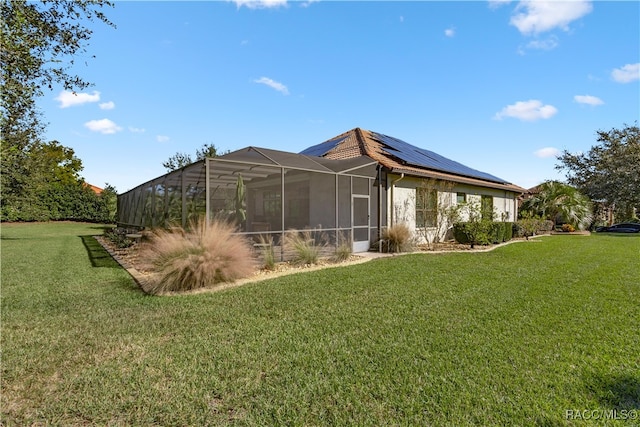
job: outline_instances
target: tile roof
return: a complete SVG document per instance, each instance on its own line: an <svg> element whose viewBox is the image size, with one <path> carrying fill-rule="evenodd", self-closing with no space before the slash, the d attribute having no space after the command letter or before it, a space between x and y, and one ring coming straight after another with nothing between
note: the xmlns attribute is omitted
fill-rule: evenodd
<svg viewBox="0 0 640 427"><path fill-rule="evenodd" d="M414 146L396 138L359 128L355 128L322 143L305 149L301 154L339 160L363 156L369 156L387 169L395 173L404 173L408 175L446 180L462 183L517 192L526 192L527 190L490 174L476 170L444 157L431 151Z"/></svg>
<svg viewBox="0 0 640 427"><path fill-rule="evenodd" d="M103 192L103 189L101 188L88 183L84 183L85 187L89 188L95 193L99 195Z"/></svg>

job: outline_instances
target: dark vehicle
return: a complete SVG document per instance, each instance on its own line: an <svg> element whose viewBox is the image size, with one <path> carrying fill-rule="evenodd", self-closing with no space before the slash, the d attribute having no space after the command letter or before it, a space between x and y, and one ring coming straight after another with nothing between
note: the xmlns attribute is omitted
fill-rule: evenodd
<svg viewBox="0 0 640 427"><path fill-rule="evenodd" d="M618 223L620 224L615 224L611 226L605 226L596 228L596 232L605 232L628 233L640 233L640 223Z"/></svg>

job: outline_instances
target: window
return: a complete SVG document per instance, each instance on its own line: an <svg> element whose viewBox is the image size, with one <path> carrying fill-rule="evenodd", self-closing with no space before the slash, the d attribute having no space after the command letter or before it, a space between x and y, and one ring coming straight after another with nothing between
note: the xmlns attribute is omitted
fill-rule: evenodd
<svg viewBox="0 0 640 427"><path fill-rule="evenodd" d="M280 192L272 191L265 191L263 195L263 211L266 218L272 219L276 219L280 217L281 200L280 196Z"/></svg>
<svg viewBox="0 0 640 427"><path fill-rule="evenodd" d="M493 197L491 196L481 195L481 209L482 219L492 221L494 214Z"/></svg>
<svg viewBox="0 0 640 427"><path fill-rule="evenodd" d="M458 205L466 203L466 194L461 192L458 192L457 194L456 201Z"/></svg>
<svg viewBox="0 0 640 427"><path fill-rule="evenodd" d="M429 227L435 227L437 219L437 191L432 189L418 188L416 190L416 227L420 228Z"/></svg>

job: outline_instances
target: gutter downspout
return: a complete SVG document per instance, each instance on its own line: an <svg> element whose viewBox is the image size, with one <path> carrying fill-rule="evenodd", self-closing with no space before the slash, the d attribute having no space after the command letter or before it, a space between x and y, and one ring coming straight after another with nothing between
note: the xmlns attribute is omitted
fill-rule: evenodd
<svg viewBox="0 0 640 427"><path fill-rule="evenodd" d="M394 207L394 190L395 184L401 180L405 177L405 173L401 173L400 177L392 181L390 186L391 188L391 213L390 218L391 216L390 226L392 226L395 224Z"/></svg>

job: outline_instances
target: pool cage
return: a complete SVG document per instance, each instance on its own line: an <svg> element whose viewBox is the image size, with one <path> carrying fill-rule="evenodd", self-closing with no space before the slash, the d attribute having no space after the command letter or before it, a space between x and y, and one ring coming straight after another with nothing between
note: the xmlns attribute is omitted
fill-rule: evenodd
<svg viewBox="0 0 640 427"><path fill-rule="evenodd" d="M329 253L343 243L350 243L354 252L368 251L371 243L378 239L384 210L380 202L385 200L377 162L366 156L342 160L334 160L254 147L250 147L219 157L205 159L152 180L118 196L118 226L132 228L187 227L191 221L204 218L208 220L221 219L235 224L239 233L249 236L257 247L271 246L277 259L286 260L291 257L284 245L286 234L302 232Z"/></svg>

